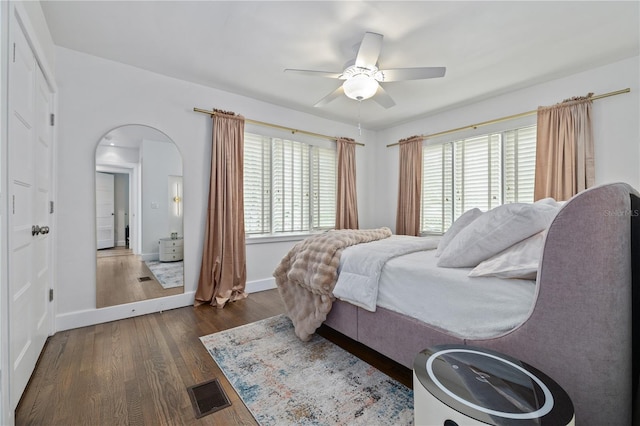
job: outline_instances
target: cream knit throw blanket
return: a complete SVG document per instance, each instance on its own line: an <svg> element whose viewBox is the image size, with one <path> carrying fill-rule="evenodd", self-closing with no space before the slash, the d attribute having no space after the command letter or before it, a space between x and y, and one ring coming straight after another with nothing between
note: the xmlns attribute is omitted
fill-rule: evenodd
<svg viewBox="0 0 640 426"><path fill-rule="evenodd" d="M296 244L282 260L274 272L274 277L285 306L287 314L294 324L296 334L302 341L307 341L315 331L324 321L331 308L334 298L332 292L337 280L337 270L339 266L341 252L345 248L352 245L383 239L391 236L390 228L383 228L363 230L333 230L320 234L312 236Z"/></svg>

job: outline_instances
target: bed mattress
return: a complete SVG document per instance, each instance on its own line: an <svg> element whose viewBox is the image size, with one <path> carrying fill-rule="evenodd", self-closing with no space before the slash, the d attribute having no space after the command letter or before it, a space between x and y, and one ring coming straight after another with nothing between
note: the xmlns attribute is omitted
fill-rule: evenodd
<svg viewBox="0 0 640 426"><path fill-rule="evenodd" d="M379 286L376 305L420 320L460 338L475 339L489 338L501 335L513 329L524 322L528 317L535 299L536 282L531 280L507 279L492 277L467 277L472 268L444 268L436 266L435 250L423 250L392 258L385 263L381 270L378 281ZM342 253L342 257L347 258L351 252L364 249L368 245L378 243L374 242L348 248Z"/></svg>

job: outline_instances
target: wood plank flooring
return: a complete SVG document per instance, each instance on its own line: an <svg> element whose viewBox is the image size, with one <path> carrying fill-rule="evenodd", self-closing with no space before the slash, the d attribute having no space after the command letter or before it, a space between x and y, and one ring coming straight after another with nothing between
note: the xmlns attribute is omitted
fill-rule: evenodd
<svg viewBox="0 0 640 426"><path fill-rule="evenodd" d="M249 298L228 304L223 310L204 305L198 308L186 307L148 315L56 333L50 337L16 412L16 425L256 425L255 421L200 341L198 337L284 313L284 307L276 289L250 294ZM232 402L232 406L196 420L186 388L217 377ZM411 371L330 330L323 330L322 334L409 386L411 381Z"/></svg>
<svg viewBox="0 0 640 426"><path fill-rule="evenodd" d="M156 280L153 274L139 256L132 254L129 250L122 248L97 250L96 289L96 308L100 308L183 293L184 286L164 289ZM146 281L138 281L138 277L149 277L153 279Z"/></svg>

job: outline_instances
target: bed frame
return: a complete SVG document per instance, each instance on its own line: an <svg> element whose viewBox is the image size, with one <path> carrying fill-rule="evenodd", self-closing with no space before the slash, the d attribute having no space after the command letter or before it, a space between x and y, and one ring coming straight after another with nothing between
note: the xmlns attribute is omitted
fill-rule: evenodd
<svg viewBox="0 0 640 426"><path fill-rule="evenodd" d="M569 394L574 405L577 424L602 425L629 425L638 421L640 398L638 394L640 359L640 287L637 265L640 261L640 200L638 192L627 184L617 183L590 188L574 197L564 205L549 227L538 272L536 301L527 320L510 332L493 338L477 340L461 339L407 316L382 308L373 313L337 299L324 324L409 368L418 352L433 345L451 343L478 346L502 352L532 365L556 380Z"/></svg>

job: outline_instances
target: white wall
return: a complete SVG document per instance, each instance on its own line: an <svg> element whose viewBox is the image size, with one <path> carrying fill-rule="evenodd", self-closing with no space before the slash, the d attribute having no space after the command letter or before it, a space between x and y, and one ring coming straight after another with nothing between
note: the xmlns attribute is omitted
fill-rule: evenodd
<svg viewBox="0 0 640 426"><path fill-rule="evenodd" d="M97 164L114 165L125 163L134 164L139 162L139 155L140 157L139 149L135 148L131 148L110 146L105 146L101 145L96 147L96 160Z"/></svg>
<svg viewBox="0 0 640 426"><path fill-rule="evenodd" d="M181 155L173 143L148 140L143 140L141 148L142 178L142 192L141 196L142 208L142 255L145 260L159 260L159 238L170 238L169 199L169 191L168 184L170 175L182 176L183 171Z"/></svg>
<svg viewBox="0 0 640 426"><path fill-rule="evenodd" d="M593 121L595 152L596 184L623 181L640 190L640 118L640 77L639 56L563 78L516 91L474 104L455 109L378 132L377 137L376 169L381 171L376 176L375 185L380 196L376 198L374 226L390 224L395 228L398 176L398 148L385 146L408 136L419 134L432 134L469 125L533 110L539 106L552 105L572 96L583 96L592 91L596 95L627 88L632 90L628 93L593 101ZM454 134L439 139L455 138L487 133L505 126L535 123L537 119L534 115L507 123L503 123Z"/></svg>
<svg viewBox="0 0 640 426"><path fill-rule="evenodd" d="M59 104L58 225L58 279L56 328L60 330L191 304L198 280L209 182L211 121L207 115L192 112L194 107L231 110L253 119L323 134L350 137L367 144L357 150L357 177L361 227L371 227L374 214L374 195L375 133L366 131L360 137L356 126L335 122L240 96L164 76L63 48L56 47L56 72L59 89ZM175 142L183 157L185 270L185 295L95 310L95 211L94 178L95 150L99 139L111 129L124 124L143 124L159 129ZM256 288L272 282L272 271L294 242L265 243L247 246L247 267L248 289Z"/></svg>

